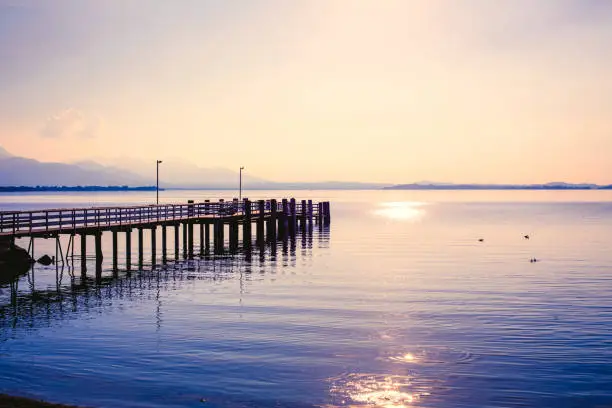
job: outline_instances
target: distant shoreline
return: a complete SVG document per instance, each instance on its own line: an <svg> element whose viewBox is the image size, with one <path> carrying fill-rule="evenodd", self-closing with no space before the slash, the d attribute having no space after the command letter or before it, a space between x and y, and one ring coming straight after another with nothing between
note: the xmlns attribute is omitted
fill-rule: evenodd
<svg viewBox="0 0 612 408"><path fill-rule="evenodd" d="M125 186L0 186L0 192L97 192L114 191L112 192L121 191L156 191L156 186L139 186L135 187ZM165 190L161 188L158 190L162 191Z"/></svg>
<svg viewBox="0 0 612 408"><path fill-rule="evenodd" d="M383 190L451 190L478 191L487 190L500 191L514 191L518 190L541 191L552 191L567 190L574 191L578 190L582 191L589 190L612 190L612 185L589 185L557 183L549 184L519 185L514 185L460 184L414 184L396 185L387 187L383 187Z"/></svg>
<svg viewBox="0 0 612 408"><path fill-rule="evenodd" d="M452 186L454 187L384 187L383 190L401 190L424 191L589 191L612 190L612 187L585 188L577 187L564 188L560 187L552 188L554 187L480 187L473 187L465 188Z"/></svg>

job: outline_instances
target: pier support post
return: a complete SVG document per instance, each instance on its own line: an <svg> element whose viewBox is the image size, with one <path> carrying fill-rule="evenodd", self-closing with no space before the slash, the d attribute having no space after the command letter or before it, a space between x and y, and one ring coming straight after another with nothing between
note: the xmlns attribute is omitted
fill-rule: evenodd
<svg viewBox="0 0 612 408"><path fill-rule="evenodd" d="M219 230L218 228L219 235L218 239L219 247L219 253L224 253L225 249L225 225L223 220L219 220Z"/></svg>
<svg viewBox="0 0 612 408"><path fill-rule="evenodd" d="M187 225L188 225L188 253L189 259L192 259L194 254L194 225L193 221L189 221Z"/></svg>
<svg viewBox="0 0 612 408"><path fill-rule="evenodd" d="M183 222L182 224L183 246L183 257L185 258L187 257L188 241L188 233L187 222Z"/></svg>
<svg viewBox="0 0 612 408"><path fill-rule="evenodd" d="M128 229L126 232L126 269L129 271L131 268L131 234L132 230Z"/></svg>
<svg viewBox="0 0 612 408"><path fill-rule="evenodd" d="M229 243L231 252L236 252L238 248L239 228L238 222L236 221L231 221L229 225L229 235L230 241Z"/></svg>
<svg viewBox="0 0 612 408"><path fill-rule="evenodd" d="M323 203L324 213L324 223L325 225L329 225L330 224L331 216L330 206L330 202L325 202Z"/></svg>
<svg viewBox="0 0 612 408"><path fill-rule="evenodd" d="M162 263L166 264L167 260L167 227L166 225L162 225Z"/></svg>
<svg viewBox="0 0 612 408"><path fill-rule="evenodd" d="M272 242L276 241L277 231L277 201L273 198L270 202L270 216L268 220L268 229L267 233L268 237L268 241Z"/></svg>
<svg viewBox="0 0 612 408"><path fill-rule="evenodd" d="M251 227L251 213L252 215L251 204L248 199L244 199L243 205L244 209L243 228L243 245L245 249L250 249L251 245L251 234L252 236Z"/></svg>
<svg viewBox="0 0 612 408"><path fill-rule="evenodd" d="M174 242L175 256L175 260L179 260L179 249L180 241L179 237L180 237L179 231L180 227L180 223L178 223L174 225Z"/></svg>
<svg viewBox="0 0 612 408"><path fill-rule="evenodd" d="M256 230L257 228L256 235L256 240L259 245L265 242L264 236L265 204L265 200L258 200L258 216Z"/></svg>
<svg viewBox="0 0 612 408"><path fill-rule="evenodd" d="M217 218L214 222L214 242L215 254L220 254L224 252L224 225L223 220Z"/></svg>
<svg viewBox="0 0 612 408"><path fill-rule="evenodd" d="M95 252L96 274L96 278L98 281L101 277L102 265L103 261L102 242L102 232L98 231L95 235Z"/></svg>
<svg viewBox="0 0 612 408"><path fill-rule="evenodd" d="M284 239L287 233L288 227L288 217L289 207L287 199L282 199L281 204L281 211L278 215L278 233L280 237Z"/></svg>
<svg viewBox="0 0 612 408"><path fill-rule="evenodd" d="M205 247L204 224L203 222L200 222L199 226L200 232L200 236L199 240L200 246L200 256L204 254Z"/></svg>
<svg viewBox="0 0 612 408"><path fill-rule="evenodd" d="M142 228L138 228L138 262L139 268L142 268L143 264L143 230Z"/></svg>
<svg viewBox="0 0 612 408"><path fill-rule="evenodd" d="M116 230L112 230L112 249L113 267L113 271L117 271L118 267L118 235Z"/></svg>
<svg viewBox="0 0 612 408"><path fill-rule="evenodd" d="M291 236L295 236L296 229L297 223L297 215L296 200L295 198L291 198L289 204L289 232Z"/></svg>
<svg viewBox="0 0 612 408"><path fill-rule="evenodd" d="M311 223L312 223L313 213L313 202L312 200L308 200L308 206L307 210L308 222Z"/></svg>
<svg viewBox="0 0 612 408"><path fill-rule="evenodd" d="M151 231L151 254L152 266L154 267L156 264L156 226L153 226L150 231Z"/></svg>
<svg viewBox="0 0 612 408"><path fill-rule="evenodd" d="M87 235L85 234L80 234L81 257L81 272L84 276L86 272L87 251L86 248L86 241Z"/></svg>
<svg viewBox="0 0 612 408"><path fill-rule="evenodd" d="M302 200L301 202L300 215L300 225L304 228L306 224L307 218L307 204L306 200Z"/></svg>

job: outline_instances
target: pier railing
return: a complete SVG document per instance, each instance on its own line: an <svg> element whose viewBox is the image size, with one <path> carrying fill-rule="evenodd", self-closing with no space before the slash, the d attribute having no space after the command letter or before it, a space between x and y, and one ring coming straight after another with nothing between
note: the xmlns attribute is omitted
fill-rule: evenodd
<svg viewBox="0 0 612 408"><path fill-rule="evenodd" d="M59 232L68 232L83 228L105 228L127 226L135 226L143 224L190 220L191 219L227 217L244 215L247 211L245 205L249 205L248 212L251 216L255 217L261 214L260 208L263 204L264 213L271 212L274 206L275 212L290 215L316 217L319 212L319 205L313 205L312 201L295 202L294 206L289 205L287 200L235 201L225 201L178 204L170 204L139 206L105 207L50 209L27 211L6 211L0 212L0 234L5 235L30 233Z"/></svg>

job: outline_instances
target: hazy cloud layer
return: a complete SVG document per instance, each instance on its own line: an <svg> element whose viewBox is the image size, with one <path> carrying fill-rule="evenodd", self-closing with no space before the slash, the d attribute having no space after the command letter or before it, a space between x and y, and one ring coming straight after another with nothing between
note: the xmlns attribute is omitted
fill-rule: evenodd
<svg viewBox="0 0 612 408"><path fill-rule="evenodd" d="M80 111L71 108L63 111L58 114L48 118L40 132L40 136L46 138L95 138L100 127L100 118L95 116L87 116Z"/></svg>

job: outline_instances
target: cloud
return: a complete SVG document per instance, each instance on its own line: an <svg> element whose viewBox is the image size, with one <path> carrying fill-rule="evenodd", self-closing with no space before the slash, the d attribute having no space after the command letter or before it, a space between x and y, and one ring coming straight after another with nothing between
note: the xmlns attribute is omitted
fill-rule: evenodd
<svg viewBox="0 0 612 408"><path fill-rule="evenodd" d="M86 139L96 137L99 131L101 125L101 121L100 117L93 115L86 115L81 111L70 108L48 118L45 123L40 132L40 136L44 138L79 138Z"/></svg>

